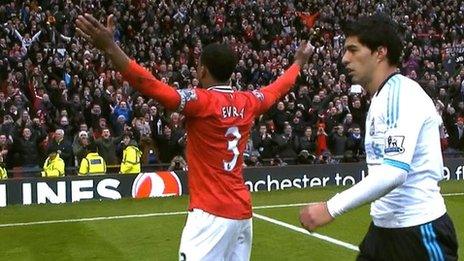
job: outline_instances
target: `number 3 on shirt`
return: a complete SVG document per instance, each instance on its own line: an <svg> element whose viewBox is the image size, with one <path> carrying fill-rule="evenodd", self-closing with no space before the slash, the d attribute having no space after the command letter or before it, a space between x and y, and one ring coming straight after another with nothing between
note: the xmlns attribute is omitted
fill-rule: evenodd
<svg viewBox="0 0 464 261"><path fill-rule="evenodd" d="M227 161L223 160L225 170L230 172L235 166L237 162L238 157L240 153L237 147L239 139L241 138L241 134L239 132L238 127L234 126L229 128L228 128L226 132L225 137L227 137L231 134L234 138L233 140L229 140L228 143L228 150L233 152L234 155L232 160L231 161Z"/></svg>

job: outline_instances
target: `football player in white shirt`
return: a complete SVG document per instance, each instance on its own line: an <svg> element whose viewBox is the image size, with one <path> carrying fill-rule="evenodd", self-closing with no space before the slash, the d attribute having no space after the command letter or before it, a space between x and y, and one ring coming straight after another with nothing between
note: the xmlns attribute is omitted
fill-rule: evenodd
<svg viewBox="0 0 464 261"><path fill-rule="evenodd" d="M358 260L457 260L457 241L453 223L447 214L443 198L440 193L438 182L443 179L443 164L439 136L440 117L437 113L433 102L416 82L399 74L398 67L403 46L396 24L389 18L379 14L359 19L346 28L345 52L342 60L354 84L359 84L365 88L371 97L371 104L366 121L366 136L365 140L366 154L369 175L356 185L336 195L326 202L305 206L300 213L300 221L303 227L311 231L330 222L339 215L371 201L371 214L373 221L361 245Z"/></svg>

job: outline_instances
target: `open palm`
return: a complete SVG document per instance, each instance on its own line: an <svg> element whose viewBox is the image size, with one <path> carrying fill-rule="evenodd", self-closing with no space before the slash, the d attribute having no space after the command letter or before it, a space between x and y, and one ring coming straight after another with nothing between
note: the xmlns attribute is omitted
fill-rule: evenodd
<svg viewBox="0 0 464 261"><path fill-rule="evenodd" d="M76 21L77 26L76 31L83 37L97 48L103 51L105 51L110 47L115 44L113 40L114 30L115 27L114 22L113 15L109 15L107 19L107 25L106 27L102 24L90 14L86 14L82 15L79 15Z"/></svg>

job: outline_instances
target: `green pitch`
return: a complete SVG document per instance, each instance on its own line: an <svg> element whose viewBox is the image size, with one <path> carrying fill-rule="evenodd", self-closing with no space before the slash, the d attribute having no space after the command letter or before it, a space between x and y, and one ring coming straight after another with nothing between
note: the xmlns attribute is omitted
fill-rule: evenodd
<svg viewBox="0 0 464 261"><path fill-rule="evenodd" d="M186 218L185 211L188 200L186 196L176 198L159 198L146 200L92 201L71 204L59 205L11 206L0 210L0 238L2 245L0 260L176 260L181 232ZM254 234L252 260L354 260L357 251L290 229L299 227L298 216L300 206L285 206L291 204L320 201L334 194L342 188L326 188L253 193L254 213L278 221L286 223L286 227L255 217L253 222ZM354 245L358 245L367 229L370 221L367 205L339 218L327 227L317 231L316 233ZM460 246L464 243L464 181L442 182L442 194L459 193L445 197L449 213L454 220ZM461 246L459 255L464 257L464 250Z"/></svg>

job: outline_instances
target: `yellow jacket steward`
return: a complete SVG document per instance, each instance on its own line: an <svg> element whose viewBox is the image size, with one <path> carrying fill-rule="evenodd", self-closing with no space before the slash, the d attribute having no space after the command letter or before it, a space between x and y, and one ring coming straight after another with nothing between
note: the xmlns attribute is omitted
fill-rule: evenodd
<svg viewBox="0 0 464 261"><path fill-rule="evenodd" d="M88 153L86 157L82 159L79 169L79 175L84 175L105 174L106 172L106 163L102 157L97 153L93 152L89 153Z"/></svg>
<svg viewBox="0 0 464 261"><path fill-rule="evenodd" d="M7 173L7 172L6 168L0 166L0 178L1 180L6 179L8 178Z"/></svg>
<svg viewBox="0 0 464 261"><path fill-rule="evenodd" d="M124 149L123 154L123 159L120 166L120 173L126 174L133 173L140 173L141 169L141 165L140 160L142 153L136 146L130 145Z"/></svg>
<svg viewBox="0 0 464 261"><path fill-rule="evenodd" d="M51 160L48 156L43 166L43 171L41 172L41 176L44 177L57 177L64 176L65 172L65 164L63 160L64 159L61 159L59 155L58 156L57 154L55 158Z"/></svg>

